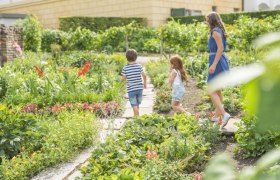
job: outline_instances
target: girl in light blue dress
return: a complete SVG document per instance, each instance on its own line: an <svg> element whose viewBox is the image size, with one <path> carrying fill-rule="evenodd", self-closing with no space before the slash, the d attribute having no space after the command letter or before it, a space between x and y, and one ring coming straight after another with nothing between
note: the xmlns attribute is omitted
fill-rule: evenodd
<svg viewBox="0 0 280 180"><path fill-rule="evenodd" d="M174 111L177 112L185 113L187 114L185 110L181 107L181 102L186 92L184 84L187 80L186 72L183 65L181 58L178 56L173 56L170 60L170 72L169 83L172 84L172 102L171 104Z"/></svg>
<svg viewBox="0 0 280 180"><path fill-rule="evenodd" d="M224 51L226 50L226 37L227 37L224 25L219 15L215 12L211 12L210 14L206 16L206 20L209 28L210 30L210 35L208 43L209 51L209 69L207 83L210 83L212 80L214 78L221 73L227 71L229 71L229 63ZM217 91L211 94L210 95L211 99L215 107L215 114L213 118L212 116L212 121L218 121L221 117L222 121L221 128L222 128L227 125L228 122L231 117L229 113L225 112L224 108L222 103L223 99L221 92L222 91Z"/></svg>

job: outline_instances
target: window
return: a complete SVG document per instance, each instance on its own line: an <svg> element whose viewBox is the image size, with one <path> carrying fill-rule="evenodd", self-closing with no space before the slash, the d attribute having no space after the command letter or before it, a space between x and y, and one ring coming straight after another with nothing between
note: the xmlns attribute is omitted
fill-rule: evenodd
<svg viewBox="0 0 280 180"><path fill-rule="evenodd" d="M212 11L217 12L217 6L212 6Z"/></svg>
<svg viewBox="0 0 280 180"><path fill-rule="evenodd" d="M195 16L202 15L202 11L200 10L193 10L181 8L175 9L176 8L172 8L171 11L171 15L172 17L185 16Z"/></svg>
<svg viewBox="0 0 280 180"><path fill-rule="evenodd" d="M241 10L238 8L234 8L234 12L239 12Z"/></svg>
<svg viewBox="0 0 280 180"><path fill-rule="evenodd" d="M172 8L171 11L171 15L172 17L181 16L185 16L186 14L186 10L183 8Z"/></svg>
<svg viewBox="0 0 280 180"><path fill-rule="evenodd" d="M191 16L197 16L202 15L202 14L201 10L192 10L191 12Z"/></svg>

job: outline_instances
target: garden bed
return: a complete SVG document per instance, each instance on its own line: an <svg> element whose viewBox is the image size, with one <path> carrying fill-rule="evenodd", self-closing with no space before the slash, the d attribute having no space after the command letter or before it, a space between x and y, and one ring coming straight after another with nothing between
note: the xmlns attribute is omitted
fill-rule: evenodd
<svg viewBox="0 0 280 180"><path fill-rule="evenodd" d="M46 168L68 160L82 150L100 142L97 136L102 126L96 120L97 118L116 117L121 113L124 105L123 100L124 90L124 86L119 75L121 69L126 62L125 57L121 55L113 55L97 54L90 52L67 52L55 58L49 54L43 53L32 53L26 52L24 56L6 64L0 71L0 111L1 115L0 122L1 131L0 136L0 179L28 179L35 175Z"/></svg>

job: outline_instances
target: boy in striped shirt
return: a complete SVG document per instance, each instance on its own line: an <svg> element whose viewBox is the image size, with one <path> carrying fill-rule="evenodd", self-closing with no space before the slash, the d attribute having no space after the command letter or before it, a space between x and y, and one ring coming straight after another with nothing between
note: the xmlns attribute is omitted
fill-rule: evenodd
<svg viewBox="0 0 280 180"><path fill-rule="evenodd" d="M134 114L134 118L135 117L139 116L139 105L141 104L143 89L143 87L146 88L146 75L141 65L136 63L137 56L137 52L133 49L129 49L126 53L126 57L128 61L128 63L122 70L122 80L127 81L127 90L130 103L133 109Z"/></svg>

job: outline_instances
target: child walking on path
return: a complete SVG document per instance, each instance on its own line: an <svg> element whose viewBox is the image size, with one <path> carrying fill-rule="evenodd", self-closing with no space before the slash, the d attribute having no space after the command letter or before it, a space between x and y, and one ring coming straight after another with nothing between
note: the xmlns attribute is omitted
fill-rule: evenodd
<svg viewBox="0 0 280 180"><path fill-rule="evenodd" d="M216 12L213 12L208 15L207 15L206 19L208 26L210 30L210 37L208 42L209 52L209 70L207 83L210 83L212 80L214 78L221 73L227 71L229 71L229 65L228 60L224 52L226 49L226 37L227 37L224 25L220 17ZM218 121L219 118L222 117L222 121L221 128L222 128L227 125L228 122L231 117L225 110L222 103L223 102L223 98L221 92L222 91L217 91L211 94L210 95L211 99L215 107L215 114L213 118L212 116L212 121Z"/></svg>
<svg viewBox="0 0 280 180"><path fill-rule="evenodd" d="M187 79L186 72L183 66L183 64L181 58L178 56L173 56L170 60L170 72L169 83L172 84L172 102L171 104L174 111L177 112L186 113L186 112L181 106L181 102L186 92L185 87L183 83L185 81L186 83Z"/></svg>
<svg viewBox="0 0 280 180"><path fill-rule="evenodd" d="M135 117L139 116L139 106L141 103L142 99L143 87L146 88L147 84L146 79L146 75L141 65L136 63L137 56L137 52L133 49L130 49L126 51L126 56L128 63L122 70L122 80L127 81L127 91L130 103L133 109L134 114L134 118Z"/></svg>

